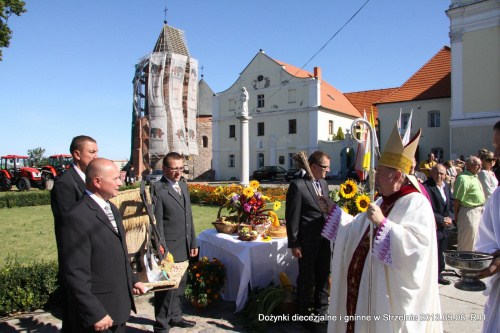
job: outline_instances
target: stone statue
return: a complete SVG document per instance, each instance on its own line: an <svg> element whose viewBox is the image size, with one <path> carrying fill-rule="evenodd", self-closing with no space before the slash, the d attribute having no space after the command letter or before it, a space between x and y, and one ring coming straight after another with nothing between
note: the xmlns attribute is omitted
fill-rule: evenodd
<svg viewBox="0 0 500 333"><path fill-rule="evenodd" d="M241 112L242 116L248 116L248 102L249 96L247 91L245 87L242 87L241 90L240 98L241 104Z"/></svg>

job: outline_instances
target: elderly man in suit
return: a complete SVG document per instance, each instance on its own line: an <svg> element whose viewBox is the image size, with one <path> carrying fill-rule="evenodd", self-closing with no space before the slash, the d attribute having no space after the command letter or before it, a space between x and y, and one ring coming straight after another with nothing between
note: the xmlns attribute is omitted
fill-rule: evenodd
<svg viewBox="0 0 500 333"><path fill-rule="evenodd" d="M443 278L442 273L445 269L445 265L443 252L446 251L448 244L449 231L454 217L453 210L454 204L450 186L444 180L446 176L446 167L440 163L431 168L431 175L424 184L425 187L430 197L432 207L434 214L436 226L436 232L438 248L438 262L439 268L438 283L445 285L449 285L451 282Z"/></svg>
<svg viewBox="0 0 500 333"><path fill-rule="evenodd" d="M152 195L156 194L156 203L154 209L155 218L159 231L163 234L168 251L172 254L175 262L185 261L198 255L198 248L194 229L189 192L186 184L180 180L184 169L183 157L174 151L164 156L163 167L164 176L160 181L153 184L154 188ZM196 322L187 320L182 317L182 298L186 287L187 277L187 272L182 278L177 289L155 292L154 303L156 321L153 327L155 333L167 333L172 326L187 328L195 326Z"/></svg>
<svg viewBox="0 0 500 333"><path fill-rule="evenodd" d="M98 156L98 149L96 141L92 138L84 135L73 137L70 147L70 152L73 157L73 164L56 181L51 192L51 206L54 218L54 224L58 253L61 254L60 243L60 227L63 215L82 197L85 192L85 173L88 163ZM62 333L72 333L71 323L68 317L66 300L63 295L62 304L63 311L62 328ZM59 267L61 267L61 261L59 258Z"/></svg>
<svg viewBox="0 0 500 333"><path fill-rule="evenodd" d="M319 200L320 196L328 196L328 184L324 179L330 167L330 158L326 153L319 151L314 151L308 159L314 182L310 181L308 176L304 172L301 179L292 180L286 196L286 210L285 214L287 223L288 245L294 256L298 258L299 272L297 287L298 312L304 315L309 314L309 292L312 286L315 285L314 300L314 313L321 316L327 314L328 304L328 283L330 271L331 248L329 240L321 236L327 214L320 207Z"/></svg>
<svg viewBox="0 0 500 333"><path fill-rule="evenodd" d="M60 243L62 267L62 277L66 287L68 298L68 310L71 320L73 332L92 332L96 331L117 332L125 332L131 309L135 311L133 294L146 293L145 286L132 271L129 261L124 229L119 211L109 200L118 194L118 189L122 184L117 166L110 160L99 158L89 163L86 169L86 192L78 202L63 216L60 227Z"/></svg>

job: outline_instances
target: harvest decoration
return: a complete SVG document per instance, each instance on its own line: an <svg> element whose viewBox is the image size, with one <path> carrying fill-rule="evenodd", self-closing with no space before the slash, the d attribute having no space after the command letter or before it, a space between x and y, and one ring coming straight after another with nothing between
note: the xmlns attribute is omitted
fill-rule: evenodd
<svg viewBox="0 0 500 333"><path fill-rule="evenodd" d="M254 224L265 224L269 223L268 217L269 217L272 210L277 210L281 207L281 203L279 201L273 202L273 209L266 209L266 207L271 198L262 194L263 193L258 191L260 185L258 181L255 180L251 181L249 186L244 188L240 187L226 197L227 201L225 204L230 213L237 213L239 222L251 222ZM218 193L222 193L223 189L221 187Z"/></svg>
<svg viewBox="0 0 500 333"><path fill-rule="evenodd" d="M367 210L368 206L371 202L369 197L365 191L365 188L360 184L359 186L354 180L348 179L345 183L340 185L340 189L336 189L331 192L330 197L338 206L342 208L345 212L354 216Z"/></svg>
<svg viewBox="0 0 500 333"><path fill-rule="evenodd" d="M185 297L193 302L194 301L205 307L210 303L216 300L220 297L219 293L223 289L226 277L226 269L224 264L223 264L214 257L211 262L207 257L203 257L200 261L189 266L187 274L187 283L185 291Z"/></svg>

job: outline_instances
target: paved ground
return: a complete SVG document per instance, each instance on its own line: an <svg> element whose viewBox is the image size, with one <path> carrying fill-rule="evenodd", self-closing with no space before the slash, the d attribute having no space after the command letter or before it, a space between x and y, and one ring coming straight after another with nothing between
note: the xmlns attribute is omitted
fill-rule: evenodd
<svg viewBox="0 0 500 333"><path fill-rule="evenodd" d="M467 292L456 289L453 284L448 286L440 286L440 294L442 313L447 320L443 322L444 332L481 332L483 314L486 297L480 292ZM197 332L206 333L231 331L236 332L245 332L245 318L238 314L234 314L235 302L220 301L212 304L206 309L197 309L185 301L184 310L187 319L196 321L197 325L190 329L172 328L171 333L190 332ZM24 332L28 333L39 332L58 332L61 326L60 313L56 311L46 312L40 310L33 313L24 314L16 318L6 318L0 319L0 332L8 333L13 332ZM150 295L137 298L138 313L132 315L129 321L127 332L153 332L152 327L154 320L154 313ZM270 324L268 332L273 333L290 333L309 332L298 323L291 321L283 323ZM458 278L449 273L446 277L455 282ZM326 333L326 325L317 331Z"/></svg>

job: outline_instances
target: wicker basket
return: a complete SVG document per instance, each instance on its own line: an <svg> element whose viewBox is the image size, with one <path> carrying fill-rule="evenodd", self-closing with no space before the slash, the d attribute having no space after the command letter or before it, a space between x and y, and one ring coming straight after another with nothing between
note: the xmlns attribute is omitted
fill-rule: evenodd
<svg viewBox="0 0 500 333"><path fill-rule="evenodd" d="M169 289L174 289L178 288L182 277L187 269L190 261L182 261L184 262L175 263L169 273L170 277L170 280L166 280L154 282L145 282L144 285L148 288L152 288L148 291L151 292Z"/></svg>
<svg viewBox="0 0 500 333"><path fill-rule="evenodd" d="M150 220L140 195L140 188L128 190L119 192L117 197L110 199L111 202L116 205L122 216L124 228L126 232L126 239L129 256L133 270L139 278L147 287L151 287L155 291L177 288L183 275L188 266L188 262L175 263L169 272L170 280L154 282L148 282L147 274L142 260L147 251L147 234L150 224Z"/></svg>
<svg viewBox="0 0 500 333"><path fill-rule="evenodd" d="M217 231L219 233L232 234L237 232L238 224L231 224L220 222L212 222L212 223Z"/></svg>
<svg viewBox="0 0 500 333"><path fill-rule="evenodd" d="M238 216L220 216L222 209L226 207L226 205L222 205L219 209L217 216L217 221L213 222L212 223L217 231L219 233L232 234L237 232L238 230ZM224 221L232 222L236 222L234 223L224 223Z"/></svg>

